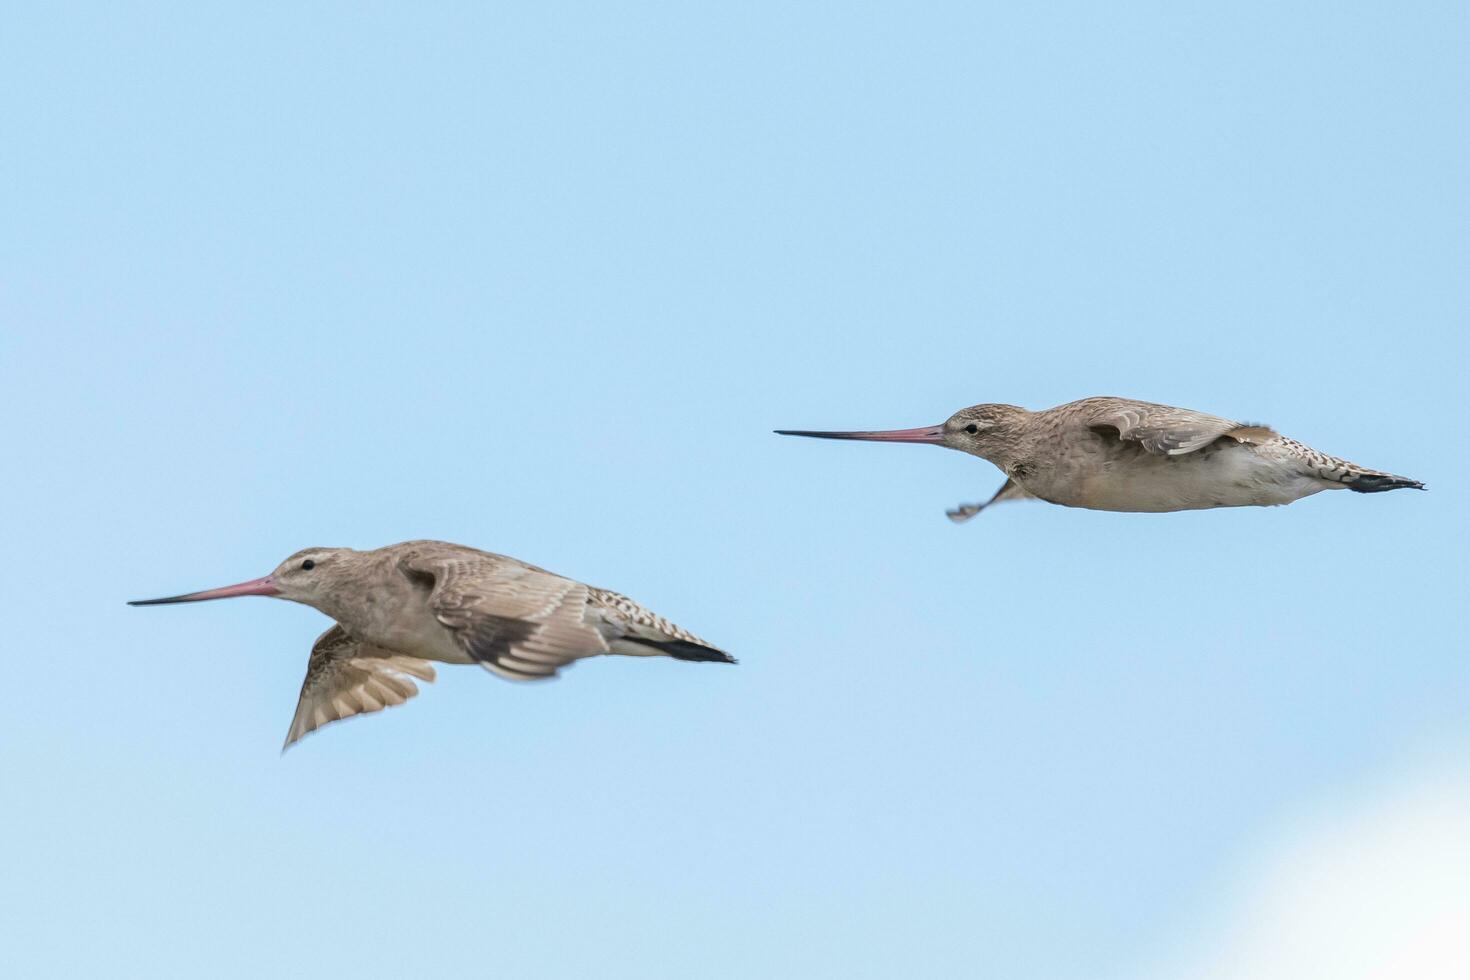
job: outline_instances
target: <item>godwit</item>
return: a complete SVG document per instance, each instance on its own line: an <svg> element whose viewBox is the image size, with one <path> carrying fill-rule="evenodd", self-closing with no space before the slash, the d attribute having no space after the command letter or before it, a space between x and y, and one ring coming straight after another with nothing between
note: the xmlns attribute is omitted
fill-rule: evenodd
<svg viewBox="0 0 1470 980"><path fill-rule="evenodd" d="M345 548L310 548L293 554L268 576L231 586L170 597L130 602L132 606L187 602L251 595L272 596L310 605L337 621L313 645L299 702L282 750L323 724L403 703L418 693L411 677L432 682L436 674L429 662L479 665L515 681L545 679L573 660L610 653L632 656L666 655L680 660L736 663L727 654L622 595L577 582L512 558L440 541L412 541L363 552Z"/></svg>
<svg viewBox="0 0 1470 980"><path fill-rule="evenodd" d="M1421 482L1366 468L1320 452L1262 425L1242 423L1186 409L1113 397L1092 397L1036 412L1005 404L983 404L960 410L941 425L905 430L837 432L777 429L779 434L822 438L934 444L982 457L1003 470L1008 480L985 504L964 504L946 513L959 523L1000 501L1033 497L1060 505L1110 511L1159 512L1221 507L1282 505L1323 490L1347 488L1364 494L1402 488L1425 489Z"/></svg>

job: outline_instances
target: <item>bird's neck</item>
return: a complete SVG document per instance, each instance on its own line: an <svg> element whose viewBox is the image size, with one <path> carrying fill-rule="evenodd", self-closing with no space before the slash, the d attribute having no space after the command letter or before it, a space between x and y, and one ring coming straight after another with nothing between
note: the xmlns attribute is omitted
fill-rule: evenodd
<svg viewBox="0 0 1470 980"><path fill-rule="evenodd" d="M373 558L345 571L331 587L311 602L313 606L342 625L347 631L362 639L372 640L384 631L390 623L402 615L406 605L412 598L413 587L390 563Z"/></svg>
<svg viewBox="0 0 1470 980"><path fill-rule="evenodd" d="M1008 426L998 428L990 433L983 444L975 450L974 454L1007 471L1024 453L1020 433Z"/></svg>

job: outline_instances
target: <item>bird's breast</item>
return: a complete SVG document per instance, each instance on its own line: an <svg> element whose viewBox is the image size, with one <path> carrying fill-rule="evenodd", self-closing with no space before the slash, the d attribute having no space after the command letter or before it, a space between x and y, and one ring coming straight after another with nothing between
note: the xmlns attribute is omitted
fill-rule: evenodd
<svg viewBox="0 0 1470 980"><path fill-rule="evenodd" d="M457 641L452 631L439 622L422 593L411 591L389 597L379 596L378 601L365 608L355 621L339 620L348 631L378 646L417 658L452 664L469 664L474 662Z"/></svg>

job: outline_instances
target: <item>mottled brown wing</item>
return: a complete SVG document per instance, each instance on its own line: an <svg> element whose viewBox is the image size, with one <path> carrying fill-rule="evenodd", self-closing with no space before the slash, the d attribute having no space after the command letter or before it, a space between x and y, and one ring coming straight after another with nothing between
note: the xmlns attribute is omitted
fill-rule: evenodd
<svg viewBox="0 0 1470 980"><path fill-rule="evenodd" d="M326 724L359 714L374 712L403 703L417 695L419 690L409 676L431 683L435 678L435 671L426 661L391 652L354 639L339 625L332 625L314 644L296 710L282 750L286 749L305 735Z"/></svg>
<svg viewBox="0 0 1470 980"><path fill-rule="evenodd" d="M1095 429L1114 429L1121 440L1138 442L1145 451L1156 455L1171 456L1192 453L1222 437L1231 437L1243 442L1259 442L1275 433L1263 426L1249 425L1200 412L1152 403L1117 400L1107 400L1111 403L1092 414L1089 425Z"/></svg>
<svg viewBox="0 0 1470 980"><path fill-rule="evenodd" d="M450 630L461 649L487 669L513 680L547 679L571 661L608 652L607 644L598 630L584 622L589 587L509 558L452 546L442 546L405 557L400 563L406 574L430 585L429 604L439 622Z"/></svg>

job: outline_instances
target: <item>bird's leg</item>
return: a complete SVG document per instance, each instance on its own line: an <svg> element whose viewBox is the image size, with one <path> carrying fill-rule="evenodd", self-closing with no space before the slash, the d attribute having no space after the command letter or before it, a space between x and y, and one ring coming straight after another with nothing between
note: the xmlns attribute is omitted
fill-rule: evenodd
<svg viewBox="0 0 1470 980"><path fill-rule="evenodd" d="M945 512L953 523L963 523L981 512L988 504L963 503Z"/></svg>
<svg viewBox="0 0 1470 980"><path fill-rule="evenodd" d="M1003 485L989 500L982 504L962 504L946 512L951 521L955 523L961 523L968 520L985 509L994 504L1005 500L1030 498L1032 495L1013 480L1009 478Z"/></svg>

